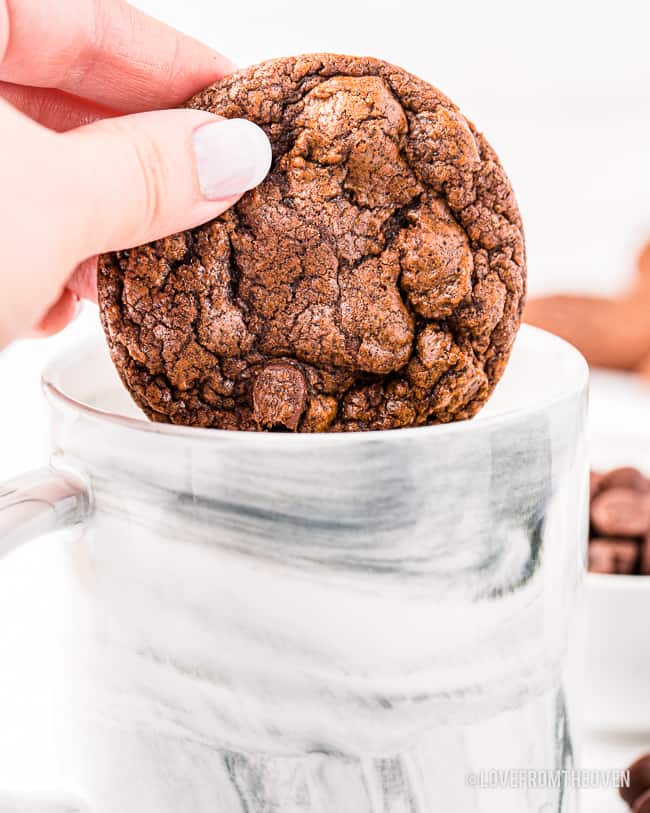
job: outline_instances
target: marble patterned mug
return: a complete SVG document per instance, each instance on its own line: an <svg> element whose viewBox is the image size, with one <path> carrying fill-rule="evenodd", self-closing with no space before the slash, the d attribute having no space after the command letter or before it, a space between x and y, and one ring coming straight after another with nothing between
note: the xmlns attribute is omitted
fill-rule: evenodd
<svg viewBox="0 0 650 813"><path fill-rule="evenodd" d="M572 347L549 334L524 326L503 379L485 410L469 422L386 432L304 435L240 433L152 424L139 417L119 383L100 340L52 364L43 380L51 412L51 465L0 488L0 535L2 552L53 529L68 528L65 544L72 572L64 634L69 698L62 751L80 801L0 799L0 811L126 813L428 813L453 810L465 813L575 812L575 789L550 782L535 788L506 778L526 770L557 772L574 767L577 733L571 694L572 634L586 551L587 465L585 426L588 374L584 360Z"/></svg>

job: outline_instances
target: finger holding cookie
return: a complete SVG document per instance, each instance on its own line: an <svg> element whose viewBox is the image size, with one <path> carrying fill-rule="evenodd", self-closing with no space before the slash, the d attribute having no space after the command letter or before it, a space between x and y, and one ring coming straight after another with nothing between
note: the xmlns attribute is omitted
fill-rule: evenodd
<svg viewBox="0 0 650 813"><path fill-rule="evenodd" d="M94 282L97 254L134 245L203 223L218 215L266 176L272 156L265 132L248 121L226 121L205 111L157 109L175 107L197 90L234 69L228 59L118 0L0 1L0 129L3 135L0 170L3 181L0 199L0 346L35 328L40 336L57 331L75 315L79 296L97 297Z"/></svg>

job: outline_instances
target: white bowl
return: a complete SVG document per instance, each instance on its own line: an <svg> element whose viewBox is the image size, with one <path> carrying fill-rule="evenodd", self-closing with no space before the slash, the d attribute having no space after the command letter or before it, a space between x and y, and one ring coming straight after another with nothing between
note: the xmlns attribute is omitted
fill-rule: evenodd
<svg viewBox="0 0 650 813"><path fill-rule="evenodd" d="M588 574L586 589L585 720L587 728L623 732L650 732L650 576L632 576ZM650 476L650 386L635 375L597 371L592 374L590 432L591 461L593 469L604 470L631 464Z"/></svg>

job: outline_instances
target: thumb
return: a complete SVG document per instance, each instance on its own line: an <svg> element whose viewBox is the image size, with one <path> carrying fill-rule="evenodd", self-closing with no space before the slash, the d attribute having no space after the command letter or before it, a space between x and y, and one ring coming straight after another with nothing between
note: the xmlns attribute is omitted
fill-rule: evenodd
<svg viewBox="0 0 650 813"><path fill-rule="evenodd" d="M259 184L268 173L271 163L271 146L263 130L245 119L222 119L200 110L169 110L102 120L59 136L64 152L69 152L64 166L75 169L67 187L74 202L66 217L75 219L69 226L74 229L77 259L111 250L130 248L198 225L213 219L234 203L243 193Z"/></svg>

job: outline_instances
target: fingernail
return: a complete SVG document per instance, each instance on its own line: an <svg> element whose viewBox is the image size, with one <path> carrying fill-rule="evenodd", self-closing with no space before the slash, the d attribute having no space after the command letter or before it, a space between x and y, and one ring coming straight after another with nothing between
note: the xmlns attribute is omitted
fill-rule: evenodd
<svg viewBox="0 0 650 813"><path fill-rule="evenodd" d="M255 187L265 178L270 168L272 159L271 145L264 131L252 122L244 119L225 119L206 124L197 129L193 135L193 145L196 156L198 178L202 194L209 200L216 200L242 193Z"/></svg>

